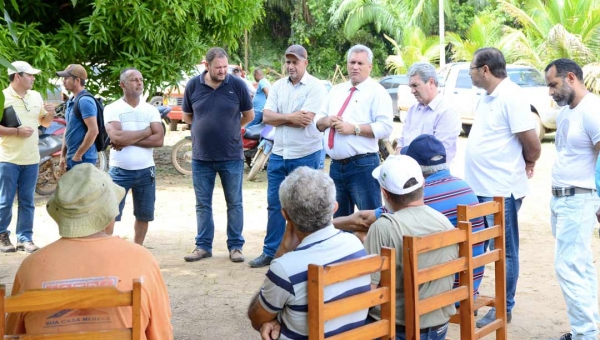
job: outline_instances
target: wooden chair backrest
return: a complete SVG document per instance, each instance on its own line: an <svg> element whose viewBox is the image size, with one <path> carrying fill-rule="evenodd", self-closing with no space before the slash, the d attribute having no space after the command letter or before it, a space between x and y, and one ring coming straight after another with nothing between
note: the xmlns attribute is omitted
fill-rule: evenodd
<svg viewBox="0 0 600 340"><path fill-rule="evenodd" d="M141 340L141 288L142 284L140 279L133 279L133 291L122 292L114 287L57 289L43 289L29 290L15 296L5 297L6 291L5 285L0 285L0 333L5 339L34 340L62 339L79 340L89 339L100 340ZM5 335L5 313L14 313L35 312L51 310L99 308L132 306L132 328L102 331L50 334L20 335Z"/></svg>
<svg viewBox="0 0 600 340"><path fill-rule="evenodd" d="M395 339L396 313L396 262L395 249L383 247L380 255L369 255L361 258L324 266L312 264L308 266L308 306L309 340L325 340L324 326L326 321L364 309L381 304L381 320L376 322L329 337L326 339L355 339L359 340L376 338L385 339ZM380 287L369 291L326 303L324 301L324 287L333 284L373 273L381 271Z"/></svg>
<svg viewBox="0 0 600 340"><path fill-rule="evenodd" d="M492 201L487 202L474 205L457 205L457 219L459 224L465 224L474 219L479 217L483 217L494 214L494 225L478 232L469 237L467 246L472 247L471 245L494 239L494 250L489 250L485 253L474 258L472 263L473 269L490 263L494 263L495 273L494 283L495 289L495 295L491 304L496 308L496 320L493 322L475 331L476 338L481 338L495 331L497 340L503 340L507 339L506 274L505 221L505 210L504 197L494 197Z"/></svg>
<svg viewBox="0 0 600 340"><path fill-rule="evenodd" d="M505 260L504 199L495 197L493 201L471 206L458 205L458 221L457 229L421 236L403 236L403 267L405 295L406 335L407 340L420 339L420 316L459 301L460 340L479 339L495 331L497 340L506 340L506 301L505 278ZM497 320L476 331L474 319L473 269L494 261L496 268L496 292L495 303L497 311ZM452 261L421 269L418 266L418 255L452 245L459 245L459 257ZM460 286L442 293L420 300L419 295L419 286L424 283L436 280L459 272ZM472 234L472 224L468 221L484 215L495 214L495 225ZM473 258L472 245L492 238L497 244L494 250Z"/></svg>

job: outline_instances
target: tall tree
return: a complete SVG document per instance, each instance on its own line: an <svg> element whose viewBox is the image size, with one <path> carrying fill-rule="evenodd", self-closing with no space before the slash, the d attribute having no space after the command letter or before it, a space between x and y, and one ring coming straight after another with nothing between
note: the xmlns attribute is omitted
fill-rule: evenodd
<svg viewBox="0 0 600 340"><path fill-rule="evenodd" d="M52 78L55 71L63 68L70 63L86 64L90 71L89 89L105 96L119 96L118 79L119 72L126 67L136 67L144 74L146 89L151 92L167 83L175 84L181 77L183 71L187 71L200 61L208 48L215 45L234 49L237 45L245 29L249 28L263 16L262 0L86 0L67 2L63 0L19 0L19 10L7 7L7 12L15 23L17 42L10 38L7 26L0 26L0 56L10 60L26 60L44 71L36 82L36 89L48 87L48 78ZM0 85L6 86L7 79L0 77Z"/></svg>

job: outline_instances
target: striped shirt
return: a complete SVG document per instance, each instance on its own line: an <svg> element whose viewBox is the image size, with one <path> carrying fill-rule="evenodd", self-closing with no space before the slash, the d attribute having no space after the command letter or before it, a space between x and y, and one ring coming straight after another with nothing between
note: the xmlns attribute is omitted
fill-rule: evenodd
<svg viewBox="0 0 600 340"><path fill-rule="evenodd" d="M367 255L363 246L358 238L351 234L340 231L331 225L307 236L294 251L272 261L259 295L259 300L264 309L272 313L277 313L278 320L281 324L281 335L279 339L308 339L308 322L307 318L308 306L307 279L309 264L325 265L358 258ZM324 291L325 302L333 301L370 290L370 274L354 279L327 286ZM364 325L368 310L364 309L329 321L325 323L325 336L328 337Z"/></svg>
<svg viewBox="0 0 600 340"><path fill-rule="evenodd" d="M443 170L428 176L425 180L424 195L424 203L447 217L452 224L457 227L457 205L470 205L479 204L477 197L467 183L462 179L452 176L449 170ZM474 269L474 293L476 296L484 274L484 266ZM484 219L481 217L472 220L472 231L476 232L484 229ZM484 243L473 244L473 256L477 256L484 253ZM388 212L383 208L378 208L375 212L377 218L379 218L383 212ZM454 287L459 286L458 275L455 278Z"/></svg>

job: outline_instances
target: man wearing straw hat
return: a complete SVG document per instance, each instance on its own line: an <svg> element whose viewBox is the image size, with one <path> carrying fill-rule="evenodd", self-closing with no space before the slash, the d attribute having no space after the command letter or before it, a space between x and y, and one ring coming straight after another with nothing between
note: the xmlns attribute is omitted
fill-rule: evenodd
<svg viewBox="0 0 600 340"><path fill-rule="evenodd" d="M58 288L114 286L122 291L131 290L133 278L143 278L142 309L142 328L146 330L142 339L173 339L169 298L157 261L147 249L134 243L109 235L119 211L119 203L125 194L125 190L112 182L111 177L91 164L85 163L75 166L59 180L56 191L50 198L47 205L47 211L57 224L61 238L26 258L18 270L14 281L12 296L32 289L54 289ZM112 308L92 308L84 310L64 310L9 314L6 327L7 334L28 334L91 331L131 327L131 307L126 307Z"/></svg>

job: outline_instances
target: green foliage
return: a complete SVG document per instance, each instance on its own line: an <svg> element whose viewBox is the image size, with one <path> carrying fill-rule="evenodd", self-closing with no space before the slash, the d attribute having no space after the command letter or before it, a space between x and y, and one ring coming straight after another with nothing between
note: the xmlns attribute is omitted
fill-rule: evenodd
<svg viewBox="0 0 600 340"><path fill-rule="evenodd" d="M20 12L9 8L10 17L14 19L18 43L9 38L7 25L0 26L0 57L10 60L24 60L45 71L37 77L35 88L41 90L49 86L48 79L55 77L54 71L64 69L69 63L80 63L86 65L90 79L87 86L90 91L106 97L119 97L122 92L118 85L119 72L127 67L136 67L144 74L146 90L152 93L167 83L174 84L181 78L181 74L200 62L207 49L212 46L221 46L227 49L236 50L245 29L249 28L264 15L261 0L82 0L66 3L62 0L19 0ZM0 86L7 86L7 78L0 78Z"/></svg>
<svg viewBox="0 0 600 340"><path fill-rule="evenodd" d="M389 55L386 60L387 66L393 73L398 74L406 73L408 68L415 62L431 62L429 63L439 62L439 49L440 45L439 41L439 37L435 36L426 37L422 30L417 27L406 27L403 41L399 44L391 38L385 36L394 46L395 55Z"/></svg>

